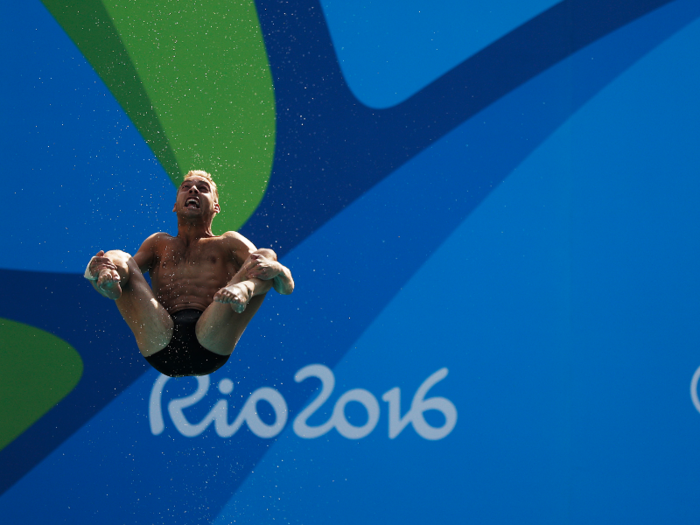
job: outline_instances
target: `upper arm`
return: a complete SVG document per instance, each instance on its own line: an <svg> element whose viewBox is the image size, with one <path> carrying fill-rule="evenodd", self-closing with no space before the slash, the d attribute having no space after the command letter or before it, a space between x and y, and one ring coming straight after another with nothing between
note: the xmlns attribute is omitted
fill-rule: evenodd
<svg viewBox="0 0 700 525"><path fill-rule="evenodd" d="M221 236L226 239L228 249L230 249L234 260L239 267L244 263L251 253L255 251L256 249L255 245L245 237L237 232L229 231Z"/></svg>
<svg viewBox="0 0 700 525"><path fill-rule="evenodd" d="M156 257L156 245L159 237L163 235L162 233L156 233L147 238L133 257L134 260L143 274L148 271L154 266Z"/></svg>

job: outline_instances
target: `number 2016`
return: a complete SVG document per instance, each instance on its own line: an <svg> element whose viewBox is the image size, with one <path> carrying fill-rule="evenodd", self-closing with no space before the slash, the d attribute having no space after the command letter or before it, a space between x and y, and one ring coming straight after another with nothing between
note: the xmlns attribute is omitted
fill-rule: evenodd
<svg viewBox="0 0 700 525"><path fill-rule="evenodd" d="M168 406L168 412L177 430L183 435L189 437L199 436L212 422L219 437L232 437L245 422L254 434L262 438L273 438L282 431L287 421L288 411L286 401L277 390L267 387L258 388L250 396L232 424L228 423L228 403L224 398L217 401L211 411L198 423L188 422L183 410L201 401L209 391L210 381L208 376L197 377L198 388L192 395L171 400ZM367 390L358 388L347 391L336 401L330 418L326 423L312 427L306 422L330 397L335 387L335 376L327 366L314 364L300 369L293 378L299 383L313 377L321 379L321 391L296 417L293 424L293 430L297 436L306 439L318 438L335 428L339 434L348 439L361 439L370 434L379 422L380 406L374 395ZM442 368L431 375L421 384L414 396L409 410L401 417L401 400L400 389L396 387L386 392L381 398L389 404L388 433L390 439L395 439L410 423L420 437L429 440L438 440L447 436L453 429L457 420L457 412L453 402L443 397L426 398L428 391L447 376L448 368ZM157 435L163 432L164 426L161 402L162 392L169 377L161 376L154 384L149 401L149 417L152 434ZM345 411L347 404L354 401L361 404L367 412L367 421L361 426L352 425L346 418ZM263 400L270 404L275 414L275 422L269 425L260 419L257 410L257 403ZM444 416L444 423L438 427L433 427L425 420L424 413L431 410L438 411ZM233 381L225 378L219 381L218 388L221 394L228 395L233 391Z"/></svg>

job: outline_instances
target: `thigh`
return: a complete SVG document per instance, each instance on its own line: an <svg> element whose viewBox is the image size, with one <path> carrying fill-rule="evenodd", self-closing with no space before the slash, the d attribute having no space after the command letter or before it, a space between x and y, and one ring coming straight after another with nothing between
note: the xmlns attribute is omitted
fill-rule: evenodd
<svg viewBox="0 0 700 525"><path fill-rule="evenodd" d="M134 335L139 349L144 356L148 356L167 346L172 338L173 328L173 321L170 315L157 300L151 288L134 261L130 258L129 263L130 274L129 279L123 289L122 295L116 302L119 311Z"/></svg>
<svg viewBox="0 0 700 525"><path fill-rule="evenodd" d="M212 352L223 355L230 355L251 320L257 312L263 302L265 295L260 295L252 298L243 312L239 313L234 312L230 304L225 304L214 302L205 310L197 323L196 330L197 339L202 346Z"/></svg>

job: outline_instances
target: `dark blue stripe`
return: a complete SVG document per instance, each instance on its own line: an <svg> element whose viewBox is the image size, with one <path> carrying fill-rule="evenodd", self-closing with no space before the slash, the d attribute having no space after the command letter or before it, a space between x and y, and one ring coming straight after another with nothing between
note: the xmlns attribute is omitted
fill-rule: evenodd
<svg viewBox="0 0 700 525"><path fill-rule="evenodd" d="M150 368L140 355L130 330L120 318L113 302L99 296L82 276L8 270L0 270L0 295L5 299L0 305L0 317L30 325L54 334L72 345L80 354L84 367L83 374L77 386L53 408L20 436L0 451L0 462L2 473L0 477L0 494L6 490L82 426L88 420Z"/></svg>
<svg viewBox="0 0 700 525"><path fill-rule="evenodd" d="M277 119L277 141L273 169L267 192L255 213L240 231L260 246L270 246L283 255L370 188L433 142L519 86L594 41L670 1L662 0L568 0L554 6L484 49L400 105L388 109L376 110L363 105L352 94L343 78L319 2L315 0L256 0L275 86Z"/></svg>

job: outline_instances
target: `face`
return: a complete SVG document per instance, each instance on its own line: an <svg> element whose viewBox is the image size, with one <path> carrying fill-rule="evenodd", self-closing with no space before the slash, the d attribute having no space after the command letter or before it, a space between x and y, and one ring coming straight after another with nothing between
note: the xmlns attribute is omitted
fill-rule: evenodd
<svg viewBox="0 0 700 525"><path fill-rule="evenodd" d="M190 217L205 216L209 215L213 216L220 211L219 203L215 202L215 198L209 181L201 177L196 176L192 176L183 181L178 190L176 200L173 211L186 217Z"/></svg>

